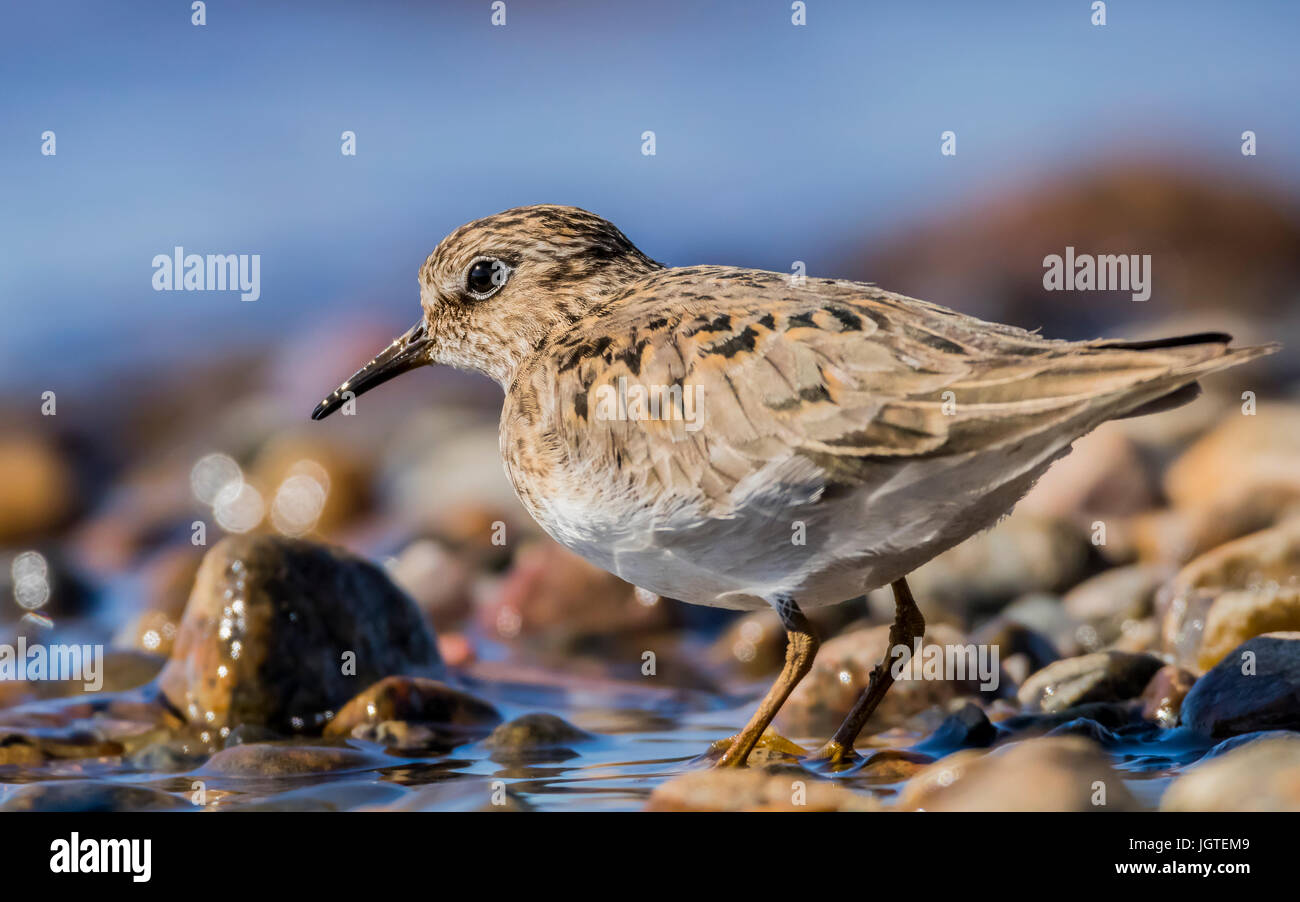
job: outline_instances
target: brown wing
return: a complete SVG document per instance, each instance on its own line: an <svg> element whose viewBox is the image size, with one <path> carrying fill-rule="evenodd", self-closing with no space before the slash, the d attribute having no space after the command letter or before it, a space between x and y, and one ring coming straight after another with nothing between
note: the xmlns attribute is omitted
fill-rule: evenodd
<svg viewBox="0 0 1300 902"><path fill-rule="evenodd" d="M766 464L796 455L816 464L828 480L851 480L864 460L993 452L1031 435L1084 423L1079 433L1193 381L1199 373L1235 363L1251 351L1228 352L1222 342L1177 346L1051 341L1017 328L986 322L859 283L821 280L794 287L783 274L715 267L663 270L581 323L553 349L559 439L579 455L618 454L628 469L641 468L668 493L697 486L718 501ZM651 419L613 417L598 402L639 390L643 393L679 388L681 398L695 392L702 429L690 430L686 416Z"/></svg>

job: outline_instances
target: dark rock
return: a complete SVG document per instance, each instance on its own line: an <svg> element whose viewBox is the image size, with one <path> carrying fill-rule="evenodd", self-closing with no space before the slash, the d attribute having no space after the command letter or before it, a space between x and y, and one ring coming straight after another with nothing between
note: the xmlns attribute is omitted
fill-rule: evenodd
<svg viewBox="0 0 1300 902"><path fill-rule="evenodd" d="M1139 695L1162 664L1154 655L1108 651L1057 661L1030 677L1020 689L1019 700L1026 709L1032 711L1060 712L1068 708L1091 702L1125 700Z"/></svg>
<svg viewBox="0 0 1300 902"><path fill-rule="evenodd" d="M1263 730L1300 730L1300 633L1275 633L1253 638L1243 643L1221 660L1214 668L1197 680L1183 701L1180 722L1200 733L1216 738Z"/></svg>
<svg viewBox="0 0 1300 902"><path fill-rule="evenodd" d="M440 676L443 668L433 638L414 604L395 587L380 568L340 550L313 543L267 535L226 537L205 556L176 640L172 657L160 676L160 687L171 704L192 722L220 729L245 723L269 726L283 733L318 732L334 712L362 687L393 674Z"/></svg>

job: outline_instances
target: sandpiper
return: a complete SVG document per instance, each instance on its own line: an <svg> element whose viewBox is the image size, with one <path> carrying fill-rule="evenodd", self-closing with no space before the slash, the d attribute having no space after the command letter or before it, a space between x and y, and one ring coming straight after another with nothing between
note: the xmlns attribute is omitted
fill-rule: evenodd
<svg viewBox="0 0 1300 902"><path fill-rule="evenodd" d="M775 608L789 636L784 668L747 725L731 740L718 765L741 766L796 684L809 670L819 642L802 610L837 603L890 584L897 605L889 646L910 648L925 626L904 577L921 564L999 520L1074 441L1107 420L1167 409L1195 397L1198 377L1273 352L1277 345L1233 349L1226 334L1206 333L1152 341L1058 341L858 283L722 266L667 267L643 255L613 224L580 208L540 205L513 209L461 226L441 242L418 271L423 318L319 404L312 416L319 420L356 396L407 370L437 362L487 374L505 389L499 444L508 476L524 506L549 535L593 563L644 589L685 602L736 609ZM851 756L854 741L893 681L888 656L819 757L836 762Z"/></svg>

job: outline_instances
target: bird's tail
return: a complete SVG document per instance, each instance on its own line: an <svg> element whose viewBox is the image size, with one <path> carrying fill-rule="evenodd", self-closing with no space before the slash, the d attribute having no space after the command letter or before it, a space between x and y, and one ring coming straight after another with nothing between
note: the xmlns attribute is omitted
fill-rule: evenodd
<svg viewBox="0 0 1300 902"><path fill-rule="evenodd" d="M1232 337L1226 333L1209 332L1145 341L1106 340L1088 343L1089 347L1133 355L1135 365L1165 364L1166 371L1148 387L1163 387L1168 389L1151 398L1149 391L1134 392L1132 406L1121 406L1111 418L1120 419L1145 415L1169 410L1190 402L1200 394L1198 378L1278 351L1282 345L1276 343L1240 348L1229 348Z"/></svg>

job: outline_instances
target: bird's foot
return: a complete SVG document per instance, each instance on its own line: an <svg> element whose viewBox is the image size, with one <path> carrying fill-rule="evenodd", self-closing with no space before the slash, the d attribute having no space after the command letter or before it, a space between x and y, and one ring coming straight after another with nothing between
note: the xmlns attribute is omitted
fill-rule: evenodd
<svg viewBox="0 0 1300 902"><path fill-rule="evenodd" d="M741 734L718 740L711 744L704 756L715 761L714 766L719 768L744 766L748 763L759 764L796 760L807 755L807 750L776 732L773 728L768 728L757 740L747 755L741 756Z"/></svg>
<svg viewBox="0 0 1300 902"><path fill-rule="evenodd" d="M804 763L821 763L833 770L844 768L857 762L860 756L850 747L846 747L838 742L832 740L828 742Z"/></svg>

